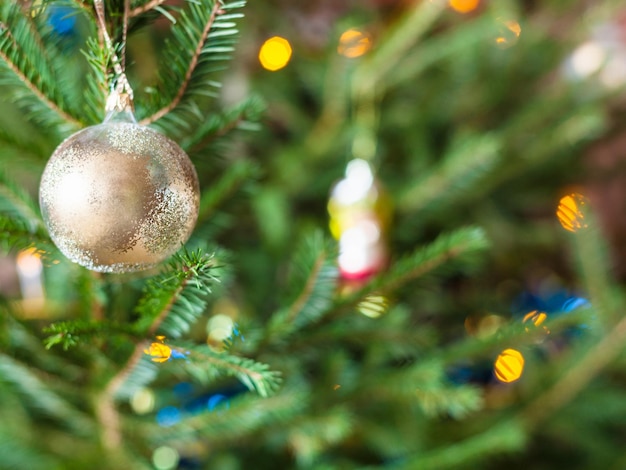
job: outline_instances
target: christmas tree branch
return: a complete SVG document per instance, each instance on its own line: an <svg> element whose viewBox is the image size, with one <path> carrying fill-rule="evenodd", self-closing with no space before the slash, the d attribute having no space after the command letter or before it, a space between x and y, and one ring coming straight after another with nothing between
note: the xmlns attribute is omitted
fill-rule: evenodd
<svg viewBox="0 0 626 470"><path fill-rule="evenodd" d="M5 51L6 47L2 42L2 36L5 36L11 44L10 48L16 51L19 47L13 39L9 30L5 23L0 22L0 58L15 75L24 86L42 103L48 108L54 112L64 121L75 127L82 127L81 122L77 120L59 107L56 102L52 100L37 86Z"/></svg>
<svg viewBox="0 0 626 470"><path fill-rule="evenodd" d="M582 358L577 360L554 385L531 402L529 406L522 413L521 418L526 424L534 426L547 419L557 410L561 408L574 399L594 377L600 373L603 369L623 351L626 343L626 318L623 318L605 337Z"/></svg>
<svg viewBox="0 0 626 470"><path fill-rule="evenodd" d="M179 336L204 309L206 302L200 295L208 293L208 282L216 279L208 271L213 268L211 257L204 256L200 251L192 253L185 252L175 255L168 271L150 281L146 287L144 296L137 308L142 317L135 325L136 331L149 337L153 336L170 316L174 317L170 325L166 325L164 333L170 336ZM121 436L119 415L115 405L115 399L140 362L149 344L149 340L142 340L137 343L125 364L109 381L101 395L96 411L103 426L102 443L108 448L117 448L121 441Z"/></svg>
<svg viewBox="0 0 626 470"><path fill-rule="evenodd" d="M594 216L594 212L588 211L585 215L585 220L590 226L575 234L574 243L579 259L579 269L585 281L585 287L590 296L594 311L599 318L599 323L606 325L608 333L586 351L582 356L574 354L571 358L569 366L564 367L565 373L547 390L542 393L528 405L521 417L526 423L535 426L569 403L604 369L624 351L626 342L626 317L624 317L624 303L621 288L615 285L608 274L611 268L607 246L604 244L599 222Z"/></svg>
<svg viewBox="0 0 626 470"><path fill-rule="evenodd" d="M483 229L474 227L467 227L448 234L441 235L434 242L417 250L411 255L399 261L388 271L375 278L361 289L349 296L341 302L339 306L353 305L365 298L371 292L386 293L397 289L409 281L418 278L422 278L451 263L459 262L472 264L476 255L488 248L489 244Z"/></svg>
<svg viewBox="0 0 626 470"><path fill-rule="evenodd" d="M102 431L101 440L105 448L110 449L115 449L120 446L122 439L119 413L115 405L115 397L143 356L143 351L149 344L148 340L143 340L136 345L131 355L122 368L113 377L108 383L104 390L97 401L96 410L98 419L102 426Z"/></svg>
<svg viewBox="0 0 626 470"><path fill-rule="evenodd" d="M246 183L255 177L258 171L256 164L246 160L239 160L229 167L216 183L204 191L201 198L198 220L198 225L200 225L210 217L221 203L227 200L241 188Z"/></svg>
<svg viewBox="0 0 626 470"><path fill-rule="evenodd" d="M129 18L132 18L138 16L159 6L167 0L151 0L145 4L137 7L133 9L129 12Z"/></svg>
<svg viewBox="0 0 626 470"><path fill-rule="evenodd" d="M203 254L199 251L189 253L185 250L180 254L175 255L169 269L164 273L149 281L144 292L144 296L140 301L136 309L141 316L135 326L138 333L142 335L153 336L158 332L169 337L178 337L188 330L192 322L196 320L203 311L206 305L206 297L210 291L209 284L218 280L211 272L214 267L212 257Z"/></svg>
<svg viewBox="0 0 626 470"><path fill-rule="evenodd" d="M237 405L218 413L206 412L186 417L171 427L159 429L158 433L152 432L152 437L155 442L172 442L184 440L208 439L212 442L227 442L257 431L262 432L272 426L284 426L288 421L290 417L300 415L304 412L310 399L309 395L303 390L285 390L279 395L260 400L255 397L243 397L237 400Z"/></svg>
<svg viewBox="0 0 626 470"><path fill-rule="evenodd" d="M222 374L236 377L241 382L251 391L256 391L261 397L266 397L276 390L281 382L280 373L270 370L268 365L250 359L213 351L207 345L193 348L185 353L186 357L184 368L189 374L204 383Z"/></svg>
<svg viewBox="0 0 626 470"><path fill-rule="evenodd" d="M335 250L331 247L320 231L316 231L302 241L297 250L292 262L292 271L290 277L290 300L287 307L282 309L272 316L268 335L265 340L270 342L273 335L282 336L318 320L326 313L330 312L336 290L338 273L336 262Z"/></svg>
<svg viewBox="0 0 626 470"><path fill-rule="evenodd" d="M32 233L43 227L43 222L35 204L31 197L24 189L19 187L2 171L0 171L0 213L10 214L18 217L26 223Z"/></svg>
<svg viewBox="0 0 626 470"><path fill-rule="evenodd" d="M512 452L521 450L525 443L526 437L521 426L516 422L508 420L503 423L492 427L486 431L457 443L445 445L428 452L423 451L411 457L404 459L399 463L394 465L387 465L383 468L390 468L394 470L412 470L418 468L422 470L436 470L456 468L472 468L472 464L477 461L481 462L486 456L493 455L507 451ZM384 467L367 467L367 470L371 470Z"/></svg>
<svg viewBox="0 0 626 470"><path fill-rule="evenodd" d="M43 40L41 35L39 31L36 27L33 19L35 15L35 11L32 11L24 5L22 5L23 13L29 28L30 37L32 38L37 45L43 56L46 60L48 66L49 62L49 58L46 54Z"/></svg>
<svg viewBox="0 0 626 470"><path fill-rule="evenodd" d="M428 30L446 8L447 2L440 0L419 2L400 19L387 33L385 37L381 38L379 47L373 50L367 61L364 61L355 75L355 89L361 92L367 89L373 89L380 84L379 92L384 95L384 79L408 53Z"/></svg>
<svg viewBox="0 0 626 470"><path fill-rule="evenodd" d="M322 250L318 255L313 265L309 276L300 294L292 304L287 312L286 319L288 322L292 322L302 310L306 303L313 293L317 281L317 277L324 266L324 262L328 259L328 254Z"/></svg>
<svg viewBox="0 0 626 470"><path fill-rule="evenodd" d="M209 17L200 36L194 52L192 56L183 81L180 85L177 93L169 104L163 107L151 115L139 121L141 125L148 125L158 120L170 112L178 106L184 96L198 62L209 33L217 16L221 11L221 2L216 0Z"/></svg>
<svg viewBox="0 0 626 470"><path fill-rule="evenodd" d="M174 305L176 300L180 294L185 288L190 280L186 278L181 285L172 293L171 297L167 303L161 311L153 321L150 327L147 331L147 336L151 337L155 335L164 320L171 311Z"/></svg>

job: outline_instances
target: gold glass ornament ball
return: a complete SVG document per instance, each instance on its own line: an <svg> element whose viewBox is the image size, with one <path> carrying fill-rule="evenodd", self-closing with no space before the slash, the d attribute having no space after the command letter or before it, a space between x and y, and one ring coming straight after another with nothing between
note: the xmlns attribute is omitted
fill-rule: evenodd
<svg viewBox="0 0 626 470"><path fill-rule="evenodd" d="M175 142L156 131L133 122L106 121L99 125L88 127L72 135L59 145L48 162L41 179L39 196L43 219L55 244L67 258L91 270L103 272L125 272L142 270L155 265L177 251L189 237L197 220L199 205L199 183L195 168L186 154Z"/></svg>

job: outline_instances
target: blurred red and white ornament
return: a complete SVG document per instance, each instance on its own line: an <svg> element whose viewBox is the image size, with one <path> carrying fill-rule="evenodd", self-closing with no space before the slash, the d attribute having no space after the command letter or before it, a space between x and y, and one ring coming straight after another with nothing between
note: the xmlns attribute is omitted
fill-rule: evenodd
<svg viewBox="0 0 626 470"><path fill-rule="evenodd" d="M388 251L386 241L386 233L389 223L389 204L379 183L375 178L370 163L361 159L354 159L347 164L345 178L336 183L332 190L328 206L331 233L339 242L338 265L343 278L349 280L361 280L379 272L387 265Z"/></svg>

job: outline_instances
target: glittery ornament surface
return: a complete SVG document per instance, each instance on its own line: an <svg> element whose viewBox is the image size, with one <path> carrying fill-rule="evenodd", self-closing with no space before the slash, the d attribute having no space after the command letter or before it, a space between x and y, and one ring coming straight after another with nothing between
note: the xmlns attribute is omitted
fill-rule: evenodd
<svg viewBox="0 0 626 470"><path fill-rule="evenodd" d="M180 248L190 235L197 219L199 203L199 183L194 167L185 152L173 141L152 129L128 122L107 122L78 131L60 144L50 159L43 174L40 186L40 203L43 217L54 243L69 259L92 270L104 272L124 272L146 269L165 259Z"/></svg>

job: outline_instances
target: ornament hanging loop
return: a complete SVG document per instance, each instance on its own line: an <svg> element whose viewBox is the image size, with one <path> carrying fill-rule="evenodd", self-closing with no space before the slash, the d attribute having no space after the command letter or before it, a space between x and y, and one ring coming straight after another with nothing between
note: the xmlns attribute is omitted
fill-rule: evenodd
<svg viewBox="0 0 626 470"><path fill-rule="evenodd" d="M107 30L106 24L104 4L104 0L94 0L94 5L97 17L98 25L104 42L111 57L115 78L115 86L112 88L107 100L105 107L106 116L105 121L110 120L113 115L125 115L124 120L129 120L136 123L133 113L134 108L133 101L133 91L127 78L123 67L124 61L119 59ZM125 0L124 17L123 46L122 55L125 56L125 47L129 4L128 0Z"/></svg>

